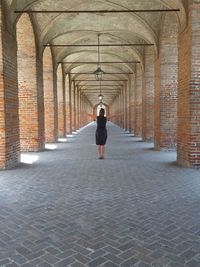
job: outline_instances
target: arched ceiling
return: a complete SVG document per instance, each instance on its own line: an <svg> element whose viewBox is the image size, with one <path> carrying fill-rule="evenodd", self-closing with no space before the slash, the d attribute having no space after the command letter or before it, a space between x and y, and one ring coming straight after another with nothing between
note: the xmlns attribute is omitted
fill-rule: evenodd
<svg viewBox="0 0 200 267"><path fill-rule="evenodd" d="M97 44L97 37L100 32L100 40L101 44L138 43L142 44L151 43L155 45L152 48L152 53L157 53L160 28L162 13L145 12L147 13L35 13L30 15L32 19L40 46L42 52L46 44L54 45L59 44ZM186 24L186 17L184 7L184 0L83 0L12 0L7 0L10 5L10 25L15 25L20 15L13 12L16 10L31 10L35 11L46 10L112 10L144 9L146 10L155 9L181 9L176 14L178 19L180 31L183 30ZM97 47L53 47L54 60L58 65L58 62L74 62L69 64L64 64L64 69L65 73L76 73L71 75L72 79L77 81L75 83L91 102L94 106L98 101L98 95L100 91L100 86L98 81L94 81L94 75L80 73L93 73L97 68L97 64L75 63L88 61L97 62L98 56ZM101 67L106 73L124 73L122 74L106 74L103 78L110 81L102 81L102 91L105 103L110 104L130 78L130 74L124 74L134 72L135 68L135 63L122 63L120 64L102 64ZM111 46L107 47L100 47L100 60L108 62L118 61L116 62L139 61L143 68L144 50L144 46L126 47L128 46L114 47Z"/></svg>

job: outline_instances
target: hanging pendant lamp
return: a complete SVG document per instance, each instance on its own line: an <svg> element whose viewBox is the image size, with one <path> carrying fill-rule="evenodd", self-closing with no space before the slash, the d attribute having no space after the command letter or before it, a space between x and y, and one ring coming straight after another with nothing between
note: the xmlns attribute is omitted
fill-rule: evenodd
<svg viewBox="0 0 200 267"><path fill-rule="evenodd" d="M97 69L94 73L95 75L95 79L100 81L101 80L103 79L103 75L106 73L101 69L100 64L100 34L98 34L98 64Z"/></svg>

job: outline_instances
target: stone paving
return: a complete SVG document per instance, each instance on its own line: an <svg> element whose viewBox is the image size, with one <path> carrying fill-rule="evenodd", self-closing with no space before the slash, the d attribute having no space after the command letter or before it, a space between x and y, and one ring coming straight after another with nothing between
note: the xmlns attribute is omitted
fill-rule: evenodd
<svg viewBox="0 0 200 267"><path fill-rule="evenodd" d="M106 160L98 160L94 140L95 124L93 123L75 135L54 145L49 145L45 152L25 154L34 164L23 164L19 167L11 170L0 172L0 266L48 267L52 266L59 267L69 266L74 267L88 266L92 267L99 266L112 267L117 266L126 267L130 266L141 267L200 267L200 169L188 169L177 167L175 163L176 156L174 152L165 151L159 152L154 151L152 143L144 143L111 123L108 126L108 138L106 156Z"/></svg>

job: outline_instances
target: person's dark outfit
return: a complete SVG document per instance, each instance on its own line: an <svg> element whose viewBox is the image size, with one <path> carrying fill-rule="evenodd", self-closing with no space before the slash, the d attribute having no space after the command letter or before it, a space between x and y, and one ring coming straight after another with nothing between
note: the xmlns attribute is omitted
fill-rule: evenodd
<svg viewBox="0 0 200 267"><path fill-rule="evenodd" d="M106 126L107 118L102 116L98 116L97 118L97 122L96 137L96 145L105 145L107 138L107 131Z"/></svg>

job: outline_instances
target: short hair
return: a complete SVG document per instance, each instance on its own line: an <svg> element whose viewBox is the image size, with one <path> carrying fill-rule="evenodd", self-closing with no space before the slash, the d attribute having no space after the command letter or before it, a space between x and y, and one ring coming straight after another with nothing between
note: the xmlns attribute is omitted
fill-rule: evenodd
<svg viewBox="0 0 200 267"><path fill-rule="evenodd" d="M102 107L99 112L99 116L102 116L103 117L105 113L105 111Z"/></svg>

